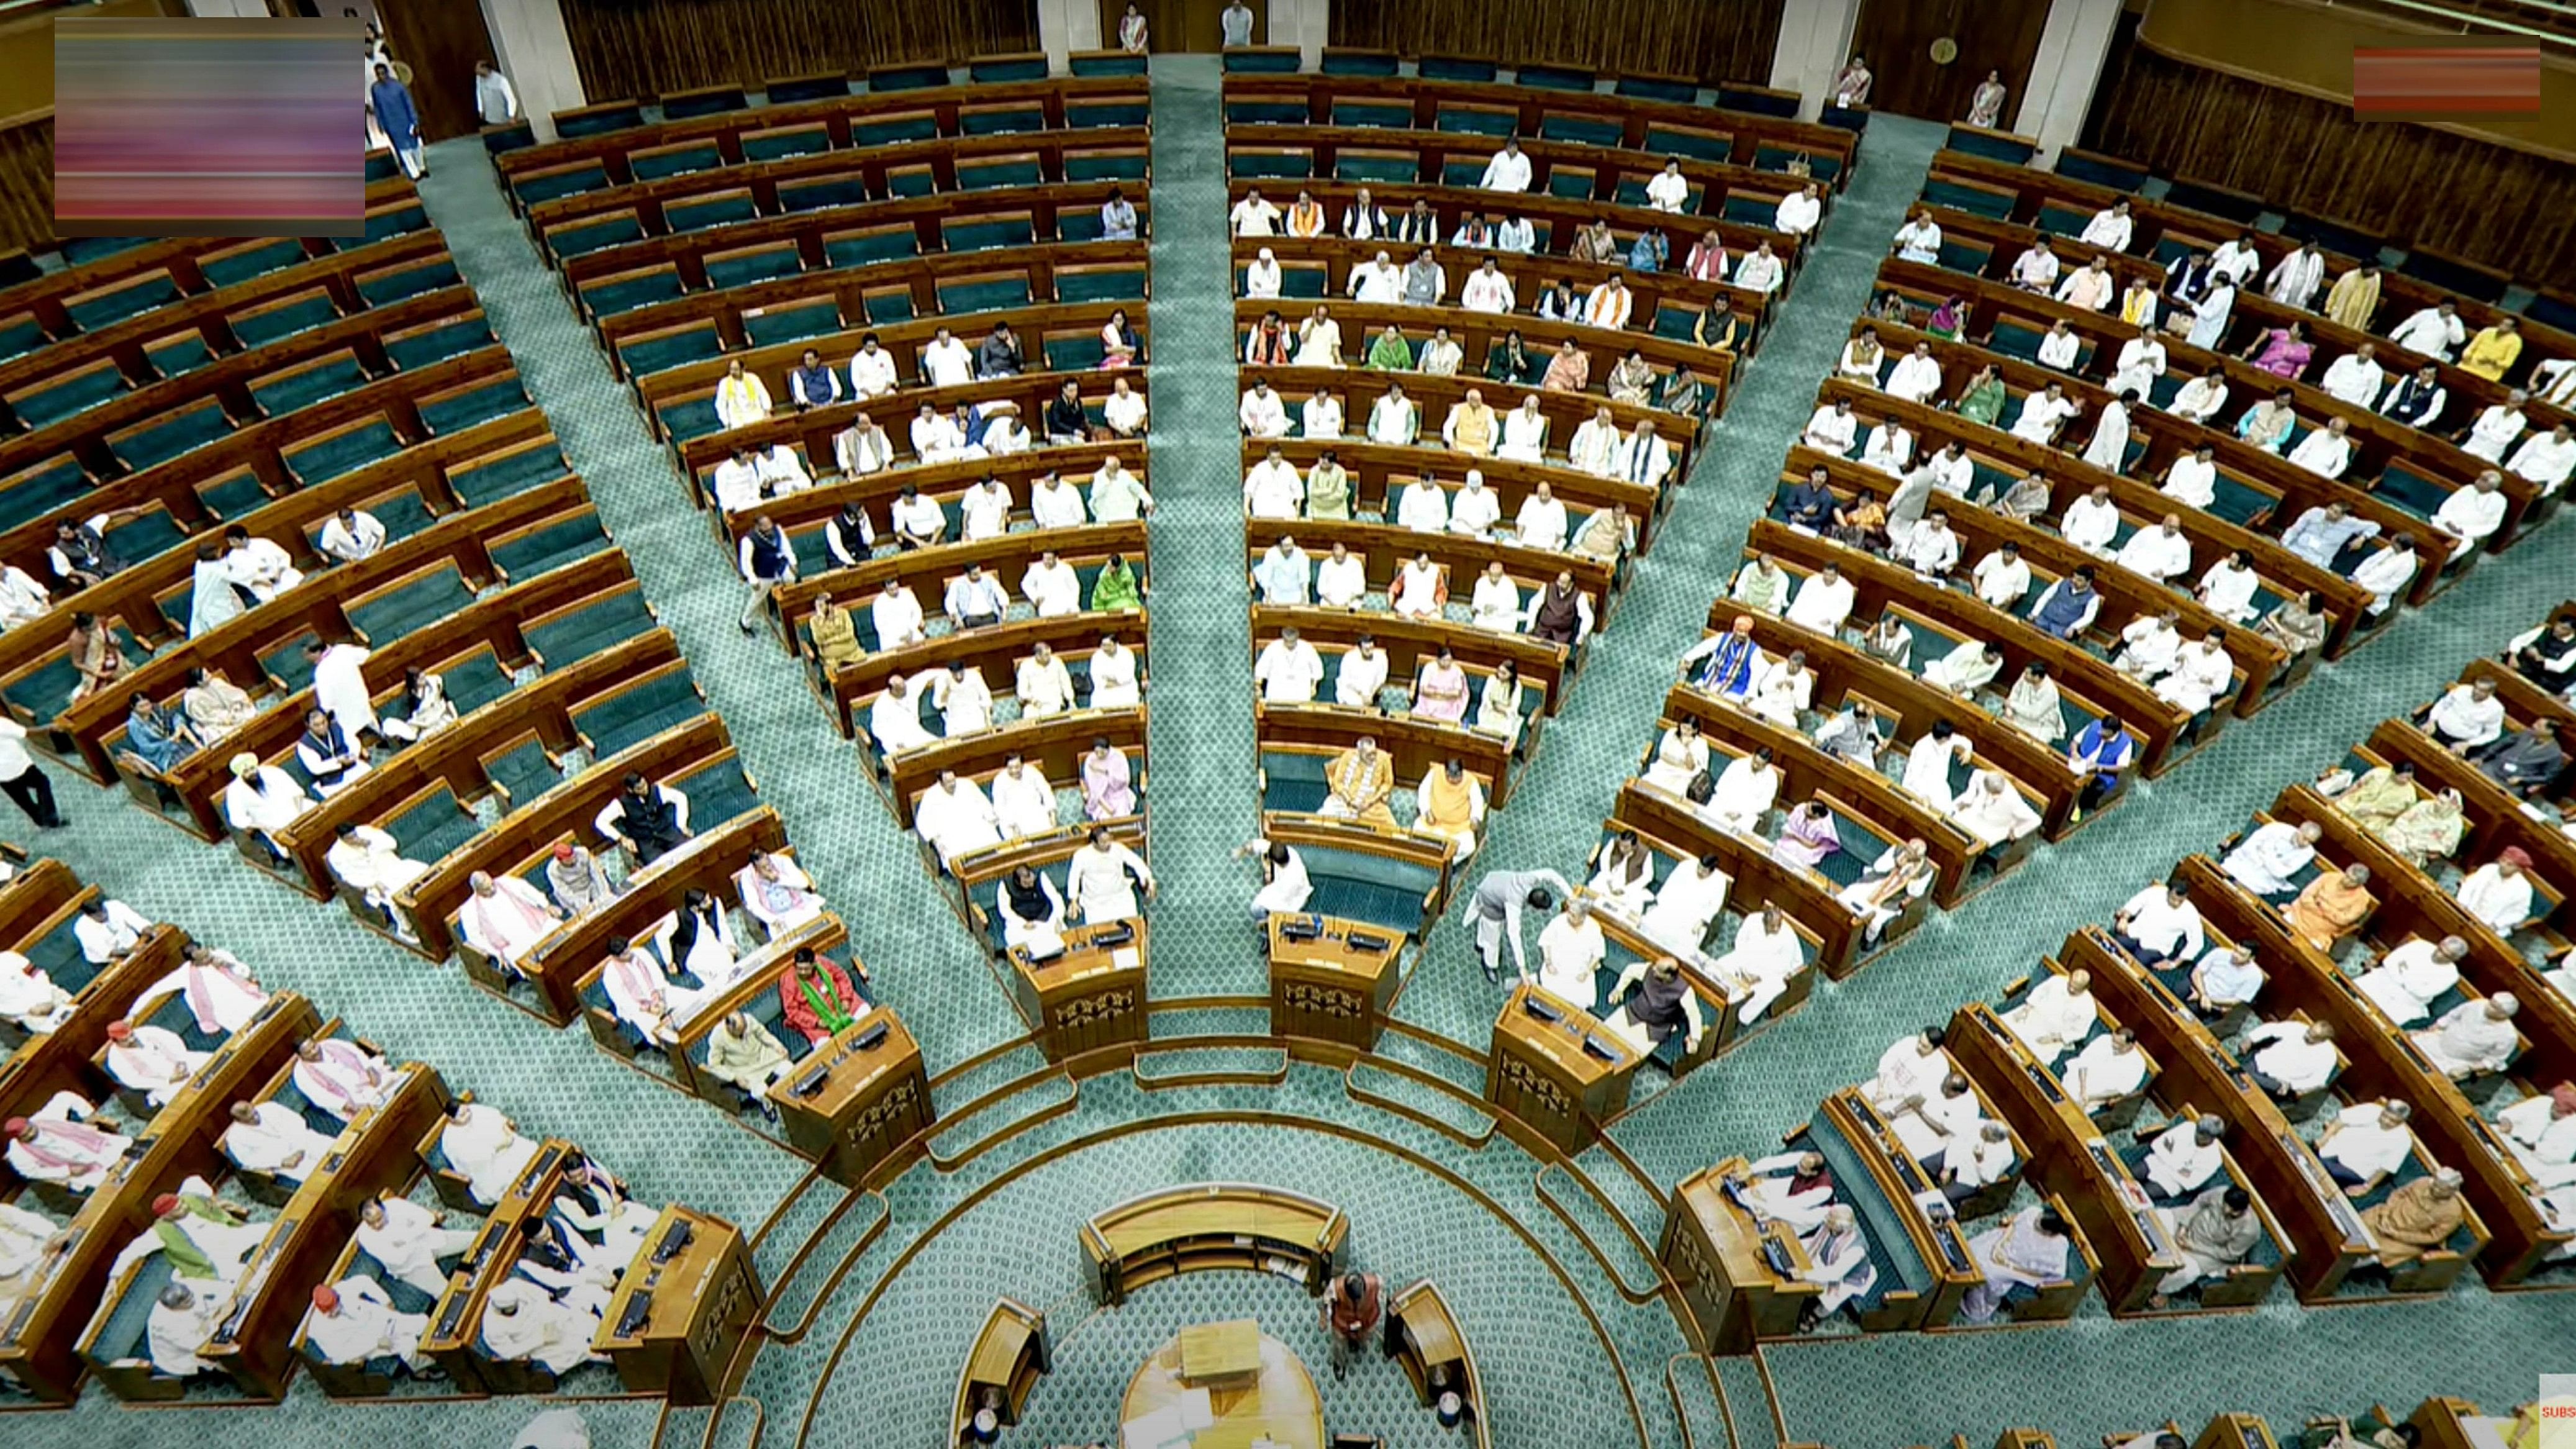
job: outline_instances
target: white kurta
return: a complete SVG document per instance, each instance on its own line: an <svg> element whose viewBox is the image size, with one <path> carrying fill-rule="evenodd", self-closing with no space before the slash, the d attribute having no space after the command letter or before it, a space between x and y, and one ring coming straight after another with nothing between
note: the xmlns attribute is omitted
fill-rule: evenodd
<svg viewBox="0 0 2576 1449"><path fill-rule="evenodd" d="M439 1147L451 1166L466 1178L473 1197L484 1204L497 1203L539 1151L539 1145L516 1132L497 1109L479 1103L462 1106L440 1132Z"/></svg>
<svg viewBox="0 0 2576 1449"><path fill-rule="evenodd" d="M1113 840L1105 847L1086 844L1072 855L1068 869L1068 883L1084 922L1099 925L1141 916L1134 889L1139 881L1150 885L1152 878L1142 859L1124 844Z"/></svg>
<svg viewBox="0 0 2576 1449"><path fill-rule="evenodd" d="M2098 1006L2090 991L2079 995L2070 990L2068 977L2052 973L2034 985L2024 1000L2000 1017L2029 1051L2044 1064L2053 1066L2068 1048L2088 1035L2098 1023Z"/></svg>

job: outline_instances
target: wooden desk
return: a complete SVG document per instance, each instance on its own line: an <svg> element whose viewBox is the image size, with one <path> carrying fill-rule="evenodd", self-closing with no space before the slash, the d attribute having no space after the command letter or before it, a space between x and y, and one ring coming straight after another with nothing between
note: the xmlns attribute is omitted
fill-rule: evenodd
<svg viewBox="0 0 2576 1449"><path fill-rule="evenodd" d="M953 1417L953 1442L964 1443L974 1415L980 1408L992 1407L1000 1426L1017 1425L1038 1379L1051 1370L1051 1337L1045 1315L1006 1296L998 1298L971 1348L960 1377Z"/></svg>
<svg viewBox="0 0 2576 1449"><path fill-rule="evenodd" d="M1184 1272L1212 1269L1292 1272L1311 1296L1319 1296L1344 1263L1349 1224L1340 1208L1289 1190L1245 1184L1204 1183L1145 1194L1102 1211L1084 1225L1079 1236L1090 1266L1093 1297L1103 1305L1116 1306L1136 1287Z"/></svg>
<svg viewBox="0 0 2576 1449"><path fill-rule="evenodd" d="M1514 988L1493 1028L1484 1096L1523 1130L1514 1136L1535 1139L1570 1157L1590 1146L1599 1128L1626 1108L1635 1069L1642 1059L1580 1004L1560 1000L1525 982ZM1555 1013L1554 1020L1542 1020L1535 1010Z"/></svg>
<svg viewBox="0 0 2576 1449"><path fill-rule="evenodd" d="M486 1217L430 1314L430 1324L420 1337L421 1349L463 1387L495 1393L521 1393L551 1390L555 1377L529 1361L487 1359L480 1342L480 1322L490 1290L509 1277L524 1245L531 1225L543 1219L562 1180L565 1157L575 1149L569 1142L550 1138L541 1143L537 1154Z"/></svg>
<svg viewBox="0 0 2576 1449"><path fill-rule="evenodd" d="M1036 1028L1038 1045L1052 1063L1095 1052L1119 1051L1124 1058L1147 1039L1148 922L1141 917L1131 921L1073 926L1062 932L1064 952L1044 962L1032 961L1025 946L1011 950L1013 1000ZM1122 934L1124 939L1104 944L1101 937Z"/></svg>
<svg viewBox="0 0 2576 1449"><path fill-rule="evenodd" d="M1398 968L1403 940L1387 928L1337 917L1272 914L1266 928L1271 1025L1273 1036L1313 1039L1363 1051L1375 1048L1403 977ZM1318 923L1320 933L1303 939L1289 935L1291 924ZM1386 943L1373 948L1362 943L1372 940Z"/></svg>
<svg viewBox="0 0 2576 1449"><path fill-rule="evenodd" d="M1185 1330L1138 1369L1121 1402L1121 1423L1160 1411L1199 1387L1206 1387L1215 1422L1191 1435L1192 1449L1248 1449L1265 1439L1283 1449L1324 1449L1321 1401L1311 1376L1297 1356L1278 1340L1262 1334L1257 1339L1257 1368L1253 1373L1197 1387L1184 1380L1183 1355L1193 1330Z"/></svg>
<svg viewBox="0 0 2576 1449"><path fill-rule="evenodd" d="M880 1005L859 1019L772 1086L767 1096L779 1114L792 1147L819 1162L825 1174L846 1185L861 1186L881 1169L900 1161L903 1147L929 1128L935 1116L918 1045L891 1009Z"/></svg>
<svg viewBox="0 0 2576 1449"><path fill-rule="evenodd" d="M1491 1438L1484 1407L1481 1378L1458 1322L1434 1283L1425 1277L1400 1292L1386 1305L1383 1350L1402 1366L1421 1404L1436 1411L1442 1395L1455 1393L1461 1401L1462 1419L1477 1449L1489 1449Z"/></svg>
<svg viewBox="0 0 2576 1449"><path fill-rule="evenodd" d="M737 1384L730 1370L750 1362L737 1351L756 1328L764 1297L744 1234L728 1221L676 1205L666 1207L647 1237L647 1246L629 1266L595 1336L592 1348L610 1357L626 1390L666 1396L673 1405L710 1405L724 1402ZM641 1319L629 1333L618 1331L641 1301ZM690 1236L674 1250L665 1246L684 1223Z"/></svg>
<svg viewBox="0 0 2576 1449"><path fill-rule="evenodd" d="M1866 940L1862 920L1840 900L1833 884L1816 871L1783 863L1769 850L1769 842L1716 825L1681 797L1632 777L1621 787L1613 824L1634 830L1679 859L1695 859L1704 852L1720 856L1722 869L1735 883L1730 892L1755 901L1777 901L1786 913L1815 935L1815 966L1837 981L1854 974L1866 960L1912 933L1927 913L1928 896L1911 898L1874 944Z"/></svg>
<svg viewBox="0 0 2576 1449"><path fill-rule="evenodd" d="M1803 1305L1817 1296L1819 1288L1773 1269L1773 1256L1794 1274L1810 1264L1795 1234L1780 1222L1757 1223L1752 1214L1729 1197L1721 1185L1728 1177L1749 1172L1749 1160L1738 1154L1680 1181L1669 1203L1657 1256L1679 1291L1685 1327L1706 1353L1744 1353L1760 1340L1792 1337Z"/></svg>

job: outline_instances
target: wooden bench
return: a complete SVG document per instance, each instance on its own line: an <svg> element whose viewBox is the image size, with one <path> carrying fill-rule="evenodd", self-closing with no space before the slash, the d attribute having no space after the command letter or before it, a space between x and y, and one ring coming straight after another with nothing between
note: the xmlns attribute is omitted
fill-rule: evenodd
<svg viewBox="0 0 2576 1449"><path fill-rule="evenodd" d="M1038 1382L1052 1367L1051 1337L1045 1315L1009 1297L999 1297L971 1345L960 1373L952 1424L952 1444L970 1443L977 1414L990 1408L1001 1427L1017 1425Z"/></svg>
<svg viewBox="0 0 2576 1449"><path fill-rule="evenodd" d="M1682 798L1631 778L1621 788L1613 824L1631 829L1660 852L1691 859L1714 853L1744 899L1778 901L1785 914L1813 933L1816 942L1815 965L1833 980L1846 979L1871 957L1908 934L1920 919L1920 909L1902 912L1877 943L1866 941L1863 920L1841 902L1831 884L1815 872L1792 867L1776 859L1765 844L1725 830L1702 817Z"/></svg>
<svg viewBox="0 0 2576 1449"><path fill-rule="evenodd" d="M920 644L864 656L842 666L815 684L846 738L864 736L866 710L892 677L915 678L921 671L955 662L966 670L982 670L989 684L1014 680L1017 660L1030 656L1041 641L1068 661L1092 650L1104 632L1114 632L1142 657L1150 637L1147 610L1023 619L928 639ZM877 754L872 738L864 746L871 759ZM1139 658L1140 677L1148 660Z"/></svg>
<svg viewBox="0 0 2576 1449"><path fill-rule="evenodd" d="M1281 1189L1240 1184L1198 1184L1150 1193L1127 1200L1088 1219L1080 1234L1095 1300L1116 1307L1137 1287L1185 1272L1219 1269L1283 1272L1295 1276L1310 1297L1320 1296L1344 1262L1350 1221L1341 1210L1318 1199Z"/></svg>

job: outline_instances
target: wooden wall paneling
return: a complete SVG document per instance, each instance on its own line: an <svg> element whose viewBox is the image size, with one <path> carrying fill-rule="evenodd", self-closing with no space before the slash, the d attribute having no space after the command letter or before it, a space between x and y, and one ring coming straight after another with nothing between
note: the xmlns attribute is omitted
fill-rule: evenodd
<svg viewBox="0 0 2576 1449"><path fill-rule="evenodd" d="M1136 0L1147 20L1149 49L1155 52L1216 52L1222 48L1221 16L1228 0ZM1103 47L1117 49L1119 28L1129 0L1098 0ZM1256 46L1268 45L1268 8L1265 0L1253 0L1254 21L1252 43Z"/></svg>
<svg viewBox="0 0 2576 1449"><path fill-rule="evenodd" d="M2129 48L2083 145L2142 162L2162 173L2259 194L2276 207L2323 214L2380 232L2395 246L2418 246L2502 270L2525 284L2562 289L2576 285L2576 168L2543 157L2407 122L2358 124L2347 107L2168 58L2142 42Z"/></svg>
<svg viewBox="0 0 2576 1449"><path fill-rule="evenodd" d="M2051 0L1863 0L1852 48L1865 57L1873 73L1872 109L1945 122L1964 120L1976 89L1990 69L2000 71L2010 94L2005 111L2006 125L2029 87L2031 70ZM1932 44L1944 37L1956 42L1959 54L1946 66L1933 61Z"/></svg>
<svg viewBox="0 0 2576 1449"><path fill-rule="evenodd" d="M595 100L626 99L728 83L757 87L769 78L835 72L864 73L869 67L905 63L956 63L975 55L1040 51L1034 0L560 0L568 35L586 93Z"/></svg>
<svg viewBox="0 0 2576 1449"><path fill-rule="evenodd" d="M392 54L411 68L410 88L425 142L478 133L481 124L473 106L475 62L497 60L479 4L458 0L378 0L377 11Z"/></svg>
<svg viewBox="0 0 2576 1449"><path fill-rule="evenodd" d="M53 119L50 111L0 129L0 250L23 249L42 252L56 245L51 210L53 202Z"/></svg>
<svg viewBox="0 0 2576 1449"><path fill-rule="evenodd" d="M1429 53L1485 58L1510 67L1526 62L1591 67L1607 73L1650 73L1689 76L1704 82L1767 82L1786 0L1590 0L1577 6L1562 0L1332 0L1328 40L1332 45L1390 49L1411 56Z"/></svg>

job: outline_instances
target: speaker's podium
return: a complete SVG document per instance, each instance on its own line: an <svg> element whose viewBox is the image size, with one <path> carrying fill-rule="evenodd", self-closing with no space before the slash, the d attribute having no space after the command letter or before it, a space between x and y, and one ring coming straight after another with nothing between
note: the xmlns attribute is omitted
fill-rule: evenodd
<svg viewBox="0 0 2576 1449"><path fill-rule="evenodd" d="M1799 1279L1810 1263L1798 1238L1777 1221L1761 1223L1727 1186L1728 1180L1748 1172L1748 1160L1738 1155L1681 1181L1671 1199L1657 1255L1680 1292L1686 1316L1705 1353L1746 1353L1760 1340L1793 1336L1801 1308L1819 1293L1817 1286Z"/></svg>
<svg viewBox="0 0 2576 1449"><path fill-rule="evenodd" d="M723 1401L734 1387L727 1374L738 1358L747 1368L749 1360L737 1352L759 1317L763 1296L743 1233L727 1221L675 1205L665 1209L645 1240L650 1245L626 1271L592 1344L608 1356L627 1390L663 1396L678 1405L711 1405Z"/></svg>
<svg viewBox="0 0 2576 1449"><path fill-rule="evenodd" d="M1267 944L1272 1034L1309 1039L1361 1051L1373 1050L1401 981L1400 960L1406 937L1400 932L1375 924L1326 915L1273 913L1268 919Z"/></svg>
<svg viewBox="0 0 2576 1449"><path fill-rule="evenodd" d="M791 1146L820 1164L824 1173L836 1181L856 1187L933 1121L929 1084L917 1044L891 1009L879 1005L851 1024L771 1086L767 1096L777 1110Z"/></svg>
<svg viewBox="0 0 2576 1449"><path fill-rule="evenodd" d="M1508 1116L1566 1155L1576 1154L1591 1146L1600 1125L1626 1108L1634 1072L1642 1059L1590 1012L1525 982L1514 988L1492 1032L1484 1096Z"/></svg>
<svg viewBox="0 0 2576 1449"><path fill-rule="evenodd" d="M1049 1061L1060 1063L1092 1052L1138 1046L1147 1040L1147 924L1142 919L1073 927L1061 933L1061 949L1040 958L1023 946L1011 950L1011 988L1021 1013L1035 1025L1038 1044Z"/></svg>

